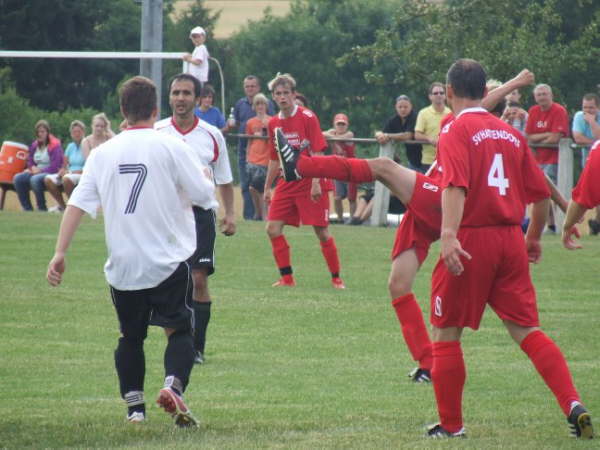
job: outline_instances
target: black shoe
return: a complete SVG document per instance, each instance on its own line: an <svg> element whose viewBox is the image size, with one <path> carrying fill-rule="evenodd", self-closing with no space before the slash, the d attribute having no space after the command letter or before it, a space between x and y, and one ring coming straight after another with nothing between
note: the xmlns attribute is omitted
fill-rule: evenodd
<svg viewBox="0 0 600 450"><path fill-rule="evenodd" d="M569 426L571 436L576 438L585 439L591 439L594 437L593 428L591 420L591 416L587 410L580 404L573 407L567 419Z"/></svg>
<svg viewBox="0 0 600 450"><path fill-rule="evenodd" d="M297 172L296 167L300 152L299 150L292 147L288 142L281 128L275 128L274 132L275 140L275 145L279 159L283 175L284 180L288 182L298 180L302 178Z"/></svg>
<svg viewBox="0 0 600 450"><path fill-rule="evenodd" d="M442 427L440 423L428 426L426 436L432 438L436 439L455 438L457 437L462 438L467 438L466 433L464 427L458 431L453 433L448 431Z"/></svg>
<svg viewBox="0 0 600 450"><path fill-rule="evenodd" d="M591 235L598 235L600 232L600 222L594 219L591 219L587 221L589 222L588 223Z"/></svg>
<svg viewBox="0 0 600 450"><path fill-rule="evenodd" d="M203 364L204 362L204 357L202 352L198 351L196 351L196 354L194 359L194 363L197 364Z"/></svg>
<svg viewBox="0 0 600 450"><path fill-rule="evenodd" d="M413 382L418 383L430 383L431 381L431 375L430 370L417 367L408 374L408 376Z"/></svg>

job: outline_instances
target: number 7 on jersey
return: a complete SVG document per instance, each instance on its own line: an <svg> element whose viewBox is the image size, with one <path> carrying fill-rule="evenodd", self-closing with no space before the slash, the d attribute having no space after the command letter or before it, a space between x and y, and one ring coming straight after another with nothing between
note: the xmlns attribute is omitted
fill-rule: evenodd
<svg viewBox="0 0 600 450"><path fill-rule="evenodd" d="M147 175L147 167L143 164L119 164L119 174L137 174L136 178L133 184L124 213L125 214L131 214L135 212L139 196Z"/></svg>

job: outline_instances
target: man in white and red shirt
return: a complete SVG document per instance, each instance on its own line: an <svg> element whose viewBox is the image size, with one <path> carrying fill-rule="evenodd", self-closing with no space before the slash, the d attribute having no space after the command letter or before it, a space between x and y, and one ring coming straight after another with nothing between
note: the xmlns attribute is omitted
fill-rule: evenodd
<svg viewBox="0 0 600 450"><path fill-rule="evenodd" d="M566 248L571 250L581 248L581 245L574 241L572 236L580 237L575 224L579 222L587 210L600 205L600 184L598 180L600 177L600 140L595 142L590 151L587 162L581 174L578 182L572 192L572 198L569 203L565 220L563 225L562 238L563 244Z"/></svg>
<svg viewBox="0 0 600 450"><path fill-rule="evenodd" d="M270 203L268 213L267 233L270 239L275 260L281 276L272 286L294 286L295 282L292 272L290 249L282 229L286 224L297 227L301 224L312 225L321 246L321 250L331 274L332 287L343 290L345 286L340 276L340 264L335 241L328 230L329 218L329 196L324 195L326 187L320 179L305 179L287 182L280 177L273 194L272 185L279 173L279 162L274 142L275 129L280 128L290 144L298 147L306 143L308 152L322 152L328 147L321 130L319 120L315 113L308 109L294 104L296 83L291 74L277 75L269 84L274 100L281 111L270 119L268 129L271 152L271 160L268 166L264 192L265 203Z"/></svg>
<svg viewBox="0 0 600 450"><path fill-rule="evenodd" d="M459 437L465 435L462 418L462 395L466 374L460 340L464 326L477 329L485 308L489 304L503 321L509 333L527 355L553 393L566 416L573 436L587 438L593 437L590 415L581 403L562 352L551 339L540 330L534 289L529 273L528 262L538 262L541 256L540 238L550 193L542 173L522 136L511 127L481 108L481 101L486 91L486 73L475 60L461 59L452 65L447 74L447 95L456 118L441 131L437 156L443 168L442 195L441 256L432 276L431 313L433 348L432 378L441 422L428 429L428 435L434 437ZM527 203L533 203L531 221L524 241L520 225L523 211Z"/></svg>
<svg viewBox="0 0 600 450"><path fill-rule="evenodd" d="M199 158L186 144L175 138L159 133L152 128L157 114L157 99L156 88L150 79L135 76L123 84L120 90L120 107L130 127L100 146L87 160L80 182L70 198L62 220L54 256L49 264L47 278L51 285L60 285L65 268L65 254L84 213L95 217L99 206L103 210L108 257L104 268L122 334L115 352L115 362L122 396L128 406L128 422L141 422L145 420L144 380L145 367L143 346L151 316L154 324L162 326L169 338L164 357L165 373L165 387L160 391L157 403L173 416L178 426L188 426L197 424L182 399L194 361L191 306L191 275L187 260L195 250L195 233L191 203L209 209L216 207L213 184Z"/></svg>
<svg viewBox="0 0 600 450"><path fill-rule="evenodd" d="M218 188L224 208L224 216L221 222L221 232L228 237L234 234L236 226L235 221L233 179L225 140L220 130L195 116L194 109L200 96L201 85L197 79L189 74L179 74L172 79L170 85L169 100L173 115L156 123L154 128L162 133L169 134L187 143L205 165L211 169L214 181ZM195 363L202 364L205 358L206 330L210 320L212 300L208 288L208 277L214 273L215 269L214 263L216 231L216 208L207 209L197 206L193 206L196 230L196 250L190 259L194 283L193 306L195 319L194 338L196 353Z"/></svg>

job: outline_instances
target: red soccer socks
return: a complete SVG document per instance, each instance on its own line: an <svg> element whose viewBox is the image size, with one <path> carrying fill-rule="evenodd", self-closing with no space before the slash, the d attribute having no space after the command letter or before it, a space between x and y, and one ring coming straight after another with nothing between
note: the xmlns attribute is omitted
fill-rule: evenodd
<svg viewBox="0 0 600 450"><path fill-rule="evenodd" d="M321 249L322 253L324 257L330 272L334 277L339 277L340 265L337 249L334 238L330 237L327 241L320 241Z"/></svg>
<svg viewBox="0 0 600 450"><path fill-rule="evenodd" d="M336 156L316 156L310 157L303 154L299 158L296 169L303 178L330 178L342 181L347 181L357 183L370 182L375 180L374 176L368 164L367 160L355 158L348 158Z"/></svg>
<svg viewBox="0 0 600 450"><path fill-rule="evenodd" d="M294 286L295 282L292 274L291 261L291 255L290 248L284 235L283 234L271 239L272 250L275 261L281 275L281 278L273 284L274 287L281 286Z"/></svg>
<svg viewBox="0 0 600 450"><path fill-rule="evenodd" d="M570 372L565 359L559 347L546 335L541 330L537 330L530 333L521 343L521 349L525 352L532 362L536 369L555 396L561 408L568 418L571 408L572 401L579 401L579 396L574 385Z"/></svg>
<svg viewBox="0 0 600 450"><path fill-rule="evenodd" d="M397 298L392 301L392 306L394 307L407 346L414 360L419 362L419 368L424 369L431 370L433 361L432 358L432 347L429 335L423 317L422 311L413 293L411 293Z"/></svg>
<svg viewBox="0 0 600 450"><path fill-rule="evenodd" d="M432 345L433 353L433 358L432 379L441 425L445 430L451 433L457 432L462 429L462 398L463 390L466 378L466 372L460 341L451 341L449 342L434 342Z"/></svg>

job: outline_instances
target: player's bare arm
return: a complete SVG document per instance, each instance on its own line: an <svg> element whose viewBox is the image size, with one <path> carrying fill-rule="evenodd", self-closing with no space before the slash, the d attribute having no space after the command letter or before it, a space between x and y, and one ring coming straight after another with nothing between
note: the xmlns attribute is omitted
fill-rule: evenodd
<svg viewBox="0 0 600 450"><path fill-rule="evenodd" d="M582 245L577 242L574 238L579 238L580 234L576 226L576 223L580 222L584 215L587 209L583 206L572 199L568 206L562 232L562 241L565 248L569 250L581 249Z"/></svg>
<svg viewBox="0 0 600 450"><path fill-rule="evenodd" d="M59 231L54 255L49 263L47 271L47 279L50 285L57 286L62 282L62 275L65 271L66 267L65 262L65 255L76 231L81 221L84 211L76 206L68 205L64 212Z"/></svg>
<svg viewBox="0 0 600 450"><path fill-rule="evenodd" d="M234 191L232 182L227 184L219 185L218 187L221 199L224 209L224 216L220 223L221 232L226 236L230 236L234 235L236 231L236 227L234 205Z"/></svg>
<svg viewBox="0 0 600 450"><path fill-rule="evenodd" d="M551 195L551 199L554 203L558 205L562 212L566 213L567 211L568 202L565 198L560 192L556 186L546 173L545 178L548 186L550 189Z"/></svg>
<svg viewBox="0 0 600 450"><path fill-rule="evenodd" d="M542 252L540 242L542 233L548 212L549 204L549 199L544 199L533 204L531 210L530 224L529 224L525 238L529 262L534 263L538 263L541 259Z"/></svg>
<svg viewBox="0 0 600 450"><path fill-rule="evenodd" d="M441 239L441 255L450 273L454 275L459 275L464 271L461 256L471 260L471 255L462 249L462 247L457 237L458 230L462 219L466 194L464 189L460 187L448 186L442 193L442 214Z"/></svg>
<svg viewBox="0 0 600 450"><path fill-rule="evenodd" d="M313 178L311 184L311 199L315 202L319 201L321 198L322 194L322 190L320 184L319 179Z"/></svg>
<svg viewBox="0 0 600 450"><path fill-rule="evenodd" d="M280 166L279 162L271 160L268 165L267 172L264 189L263 198L265 202L269 203L272 198L272 187L279 170Z"/></svg>

